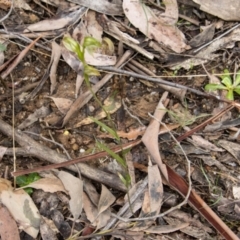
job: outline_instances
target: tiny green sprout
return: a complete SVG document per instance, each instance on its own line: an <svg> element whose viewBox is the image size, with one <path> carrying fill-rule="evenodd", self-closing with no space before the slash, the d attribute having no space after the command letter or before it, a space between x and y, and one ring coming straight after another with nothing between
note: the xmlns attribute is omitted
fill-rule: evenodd
<svg viewBox="0 0 240 240"><path fill-rule="evenodd" d="M227 92L226 98L229 100L234 100L234 92L240 95L240 70L238 71L237 72L235 77L233 81L232 79L228 70L229 69L225 69L224 72L225 73L221 76L221 80L222 79L220 84L208 84L205 86L205 90L209 91L222 90L226 90Z"/></svg>
<svg viewBox="0 0 240 240"><path fill-rule="evenodd" d="M16 182L19 187L23 187L32 183L33 182L34 182L40 179L41 178L38 173L30 173L29 175L25 175L16 177ZM29 187L28 188L24 188L25 191L29 194L31 194L33 191L33 189Z"/></svg>

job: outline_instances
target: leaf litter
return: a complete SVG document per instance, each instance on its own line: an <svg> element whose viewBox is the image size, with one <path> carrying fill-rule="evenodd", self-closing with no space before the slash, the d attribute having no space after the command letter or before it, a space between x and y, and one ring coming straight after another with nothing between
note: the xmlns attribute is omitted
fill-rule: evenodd
<svg viewBox="0 0 240 240"><path fill-rule="evenodd" d="M0 174L9 179L8 168L15 173L20 169L36 169L43 171L42 164L31 157L57 164L70 159L87 162L67 167L69 172L62 171L58 174L61 180L45 177L27 186L34 188L33 195L42 192L42 201L25 193L23 189L15 190L10 182L2 181L1 199L4 219L8 220L7 209L13 218L10 224L14 230L11 239L19 239L17 226L34 237L41 235L42 239L58 239L59 235L64 239L81 235L100 239L107 235L137 239L145 239L150 233L153 238L181 236L185 239L198 238L215 238L218 231L225 239L238 239L239 231L234 225L226 227L224 215L229 221L239 219L239 185L237 169L238 161L239 124L238 115L234 108L239 108L237 94L234 102L225 101L226 94L221 91L211 94L202 91L208 82L218 81L216 74L227 68L231 75L235 70L232 66L239 66L236 43L239 39L239 24L224 21L239 21L233 8L220 7L225 4L237 6L235 1L220 1L217 5L211 1L185 3L175 0L142 2L124 0L109 2L103 0L95 2L70 0L58 2L31 2L31 11L24 12L27 6L24 1L18 1L13 10L22 11L21 20L16 22L15 12L11 10L11 3L0 2L0 15L5 26L1 30L0 52L2 60L0 68L2 78L0 85L1 99L8 99L1 102L0 146L1 152L1 162L5 168ZM86 37L92 37L100 42L102 46L85 52L85 62L99 70L100 77L89 77L91 90L84 80L85 65L77 57L62 46L63 36L71 36L82 45ZM177 212L179 199L169 208L163 199L169 194L166 184L179 194L184 204L188 201L190 205ZM147 80L148 76L158 79L159 75L178 85L171 87L156 83L150 84ZM127 171L114 167L116 171L111 171L111 166L120 164L113 158L126 160ZM12 90L15 90L15 119L11 121L12 101ZM17 154L17 171L13 170L9 159L13 154ZM12 138L13 122L15 126L16 149L5 135ZM104 70L100 66L113 66L123 70L118 77L112 67ZM179 147L169 136L187 140ZM219 213L220 218L208 207L214 200L217 207L213 210ZM137 73L145 79L127 75L125 70ZM167 94L162 89L169 91L169 107L163 104ZM196 215L195 209L209 221L209 225ZM200 185L193 191L190 177ZM44 14L32 18L31 12L39 12L39 8ZM99 151L96 144L100 141L106 152ZM107 126L113 134L105 133L101 126ZM206 115L207 121L202 119L204 113L213 114L213 119ZM156 220L158 215L165 224L161 225ZM29 213L26 220L22 215L22 211ZM191 159L192 166L185 160L186 156ZM33 84L29 79L42 79ZM191 94L180 85L189 87ZM1 239L5 238L4 232L0 231ZM183 217L185 209L190 216ZM103 107L99 106L96 99L103 103ZM76 177L76 173L81 173L81 178ZM231 194L235 199L228 199ZM27 164L25 158L31 159ZM196 207L193 212L190 206ZM15 206L13 212L10 205ZM32 70L26 70L30 65Z"/></svg>

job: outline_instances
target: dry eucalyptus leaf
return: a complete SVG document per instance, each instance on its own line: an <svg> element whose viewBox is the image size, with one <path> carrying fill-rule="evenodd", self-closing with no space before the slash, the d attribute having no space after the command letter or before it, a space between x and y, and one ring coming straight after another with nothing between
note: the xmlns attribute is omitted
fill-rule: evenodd
<svg viewBox="0 0 240 240"><path fill-rule="evenodd" d="M98 215L103 212L110 207L112 203L116 200L115 196L103 185L102 184L102 189L98 205Z"/></svg>
<svg viewBox="0 0 240 240"><path fill-rule="evenodd" d="M63 28L71 24L76 22L80 19L87 9L88 8L82 7L74 11L70 11L69 9L69 12L58 16L54 16L54 18L49 19L40 21L40 22L35 23L28 26L27 27L24 31L24 32L37 31L47 31L59 29Z"/></svg>
<svg viewBox="0 0 240 240"><path fill-rule="evenodd" d="M83 192L83 208L88 220L90 221L93 226L96 226L97 222L95 221L98 214L97 208L91 201L85 192Z"/></svg>
<svg viewBox="0 0 240 240"><path fill-rule="evenodd" d="M87 0L67 0L69 1L80 5L96 11L102 13L109 15L122 15L123 12L121 4L115 4L110 2L106 0L91 1Z"/></svg>
<svg viewBox="0 0 240 240"><path fill-rule="evenodd" d="M75 220L79 217L82 211L83 197L83 184L82 180L76 177L75 177L71 174L64 171L60 171L58 174L58 176L62 182L65 188L69 193L70 197L71 198L69 202L70 210Z"/></svg>
<svg viewBox="0 0 240 240"><path fill-rule="evenodd" d="M159 225L150 227L145 230L145 232L150 233L161 234L174 232L187 227L188 225L189 227L189 223L178 223L180 224L169 225L165 225L161 226Z"/></svg>
<svg viewBox="0 0 240 240"><path fill-rule="evenodd" d="M43 218L41 219L40 232L42 240L58 240L57 235L56 237L57 232L54 232L53 228L52 228L54 224L50 225L47 223L53 220L48 220L47 218Z"/></svg>
<svg viewBox="0 0 240 240"><path fill-rule="evenodd" d="M102 26L100 25L96 19L96 15L97 13L95 11L89 10L86 16L84 16L84 19L86 23L86 26L88 34L100 42L102 42L102 38L103 30Z"/></svg>
<svg viewBox="0 0 240 240"><path fill-rule="evenodd" d="M66 190L63 185L61 181L62 180L50 178L42 178L38 180L34 182L33 182L26 186L23 187L31 187L36 189L40 189L46 192L54 193L59 191L67 193Z"/></svg>
<svg viewBox="0 0 240 240"><path fill-rule="evenodd" d="M158 17L154 14L150 8L140 1L124 0L123 5L124 12L126 16L133 25L149 38L155 40L159 43L162 43L167 46L175 52L180 53L190 48L185 42L185 38L182 32L174 25L170 22L166 22L166 15L165 18ZM176 0L169 0L165 2L167 10L170 5L172 9L173 4L177 9L177 4ZM165 13L175 12L171 9Z"/></svg>
<svg viewBox="0 0 240 240"><path fill-rule="evenodd" d="M152 165L154 166L148 166L148 182L150 206L150 211L152 214L153 215L157 215L159 212L161 208L163 197L163 189L162 180L159 169L157 165Z"/></svg>
<svg viewBox="0 0 240 240"><path fill-rule="evenodd" d="M41 118L43 118L50 114L51 111L50 110L49 106L43 106L40 108L35 110L35 112L29 115L18 127L18 129L23 129L28 127L37 121Z"/></svg>
<svg viewBox="0 0 240 240"><path fill-rule="evenodd" d="M9 212L5 207L1 206L0 207L0 214L1 218L0 231L1 240L20 240L20 238L19 234L18 227L15 220L14 220Z"/></svg>
<svg viewBox="0 0 240 240"><path fill-rule="evenodd" d="M85 58L86 62L90 65L97 66L111 66L115 65L117 60L116 56L104 55L105 54L95 53L89 53L89 51L85 50Z"/></svg>
<svg viewBox="0 0 240 240"><path fill-rule="evenodd" d="M21 189L17 190L13 190L12 186L11 186L9 181L7 181L4 179L0 179L0 189L1 193L0 195L0 199L2 203L9 211L15 220L19 223L20 227L21 228L27 233L34 238L36 238L38 234L40 225L40 216L37 208L32 200L32 199L25 191Z"/></svg>
<svg viewBox="0 0 240 240"><path fill-rule="evenodd" d="M51 65L50 72L50 77L51 85L50 92L52 95L54 91L55 91L57 83L57 68L61 55L61 46L59 45L54 41L52 43L52 49L50 65Z"/></svg>
<svg viewBox="0 0 240 240"><path fill-rule="evenodd" d="M240 5L240 1L238 0L192 0L196 3L200 5L200 8L201 10L218 17L224 20L229 21L239 21L240 19L239 11Z"/></svg>
<svg viewBox="0 0 240 240"><path fill-rule="evenodd" d="M212 151L220 152L224 152L225 150L221 148L218 147L207 140L200 136L194 135L191 136L192 140L191 142L196 146Z"/></svg>
<svg viewBox="0 0 240 240"><path fill-rule="evenodd" d="M158 165L162 173L166 179L167 181L168 179L168 175L167 171L166 166L162 161L159 150L158 141L158 134L160 126L160 122L165 114L166 112L164 104L163 106L163 101L165 101L167 97L168 93L166 92L165 91L157 106L154 115L154 119L150 123L145 132L142 138L142 141L148 150L150 154L155 161Z"/></svg>
<svg viewBox="0 0 240 240"><path fill-rule="evenodd" d="M48 97L52 99L57 107L61 113L66 114L73 102L72 100L64 98L62 98Z"/></svg>

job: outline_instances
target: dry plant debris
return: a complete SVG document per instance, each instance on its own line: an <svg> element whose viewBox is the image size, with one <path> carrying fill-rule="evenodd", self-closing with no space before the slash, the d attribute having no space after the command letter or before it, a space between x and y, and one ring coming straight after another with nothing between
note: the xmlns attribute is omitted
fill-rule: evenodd
<svg viewBox="0 0 240 240"><path fill-rule="evenodd" d="M49 0L10 1L0 0L0 223L0 236L1 240L36 239L134 239L240 239L240 229L238 224L240 217L240 183L239 179L240 133L238 84L240 27L238 10L240 1L156 0L143 1L121 0L106 1L68 0L55 1ZM226 92L220 82L223 72L228 75L224 82ZM211 92L205 91L207 85L213 87ZM237 83L229 84L234 79Z"/></svg>

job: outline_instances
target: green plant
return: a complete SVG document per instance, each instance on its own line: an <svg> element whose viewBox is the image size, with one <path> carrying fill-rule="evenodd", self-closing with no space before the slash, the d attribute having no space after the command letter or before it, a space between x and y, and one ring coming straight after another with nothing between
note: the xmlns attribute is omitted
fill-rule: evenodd
<svg viewBox="0 0 240 240"><path fill-rule="evenodd" d="M41 178L38 173L30 173L32 174L20 176L16 177L16 182L19 187L23 187L28 185L40 179ZM24 188L25 191L29 194L31 194L33 191L33 189L29 187L28 188Z"/></svg>
<svg viewBox="0 0 240 240"><path fill-rule="evenodd" d="M96 76L100 75L99 71L95 67L90 66L86 63L84 55L86 50L93 52L96 48L101 47L101 43L95 39L91 37L85 37L82 45L70 37L64 37L63 42L64 46L70 51L75 53L83 65L83 75L86 83L88 87L94 98L105 112L108 119L112 124L111 128L100 121L94 118L91 119L102 128L114 137L118 144L121 144L120 139L114 126L114 124L108 112L96 96L91 87L90 81L89 80L89 76L95 75ZM122 151L122 156L110 150L105 144L101 142L96 139L96 144L98 148L105 151L112 157L122 166L126 173L123 175L119 173L119 177L126 187L128 187L130 183L130 176L127 171L127 166L126 161L124 156L126 152ZM108 40L105 39L105 43L107 44L108 48L113 48L113 45L110 39Z"/></svg>
<svg viewBox="0 0 240 240"><path fill-rule="evenodd" d="M227 92L226 98L229 100L234 100L234 92L240 95L240 70L238 71L237 72L233 80L232 79L231 77L228 69L226 69L225 68L224 73L221 77L221 79L222 79L220 84L208 84L205 86L205 90L209 91L222 90L226 90Z"/></svg>

